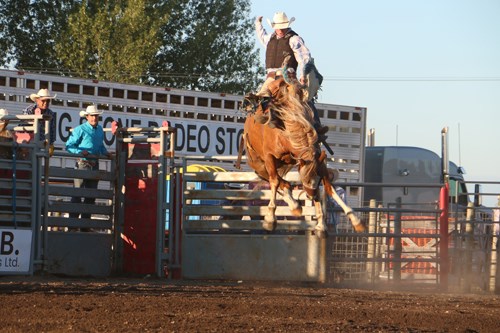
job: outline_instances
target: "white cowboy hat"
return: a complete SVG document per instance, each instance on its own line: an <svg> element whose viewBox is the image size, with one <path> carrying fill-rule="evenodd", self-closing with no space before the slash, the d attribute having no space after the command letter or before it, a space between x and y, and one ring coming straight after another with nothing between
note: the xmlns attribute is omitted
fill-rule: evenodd
<svg viewBox="0 0 500 333"><path fill-rule="evenodd" d="M0 109L0 117L2 117L8 115L8 111L4 109Z"/></svg>
<svg viewBox="0 0 500 333"><path fill-rule="evenodd" d="M90 105L88 106L87 106L86 110L84 110L80 111L80 117L85 117L88 115L99 115L103 113L103 111L98 110L96 105Z"/></svg>
<svg viewBox="0 0 500 333"><path fill-rule="evenodd" d="M48 99L53 99L56 97L56 93L54 96L51 96L49 90L47 89L40 89L37 94L32 94L30 95L30 99L35 102L39 98L43 100Z"/></svg>
<svg viewBox="0 0 500 333"><path fill-rule="evenodd" d="M290 27L291 23L295 21L295 19L293 16L290 20L284 12L276 12L273 17L272 23L268 18L267 21L273 29L286 29Z"/></svg>

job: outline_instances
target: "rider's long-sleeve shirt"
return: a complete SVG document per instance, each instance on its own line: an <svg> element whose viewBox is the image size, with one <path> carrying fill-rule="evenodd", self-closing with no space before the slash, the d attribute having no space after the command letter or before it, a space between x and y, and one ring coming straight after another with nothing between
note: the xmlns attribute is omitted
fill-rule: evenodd
<svg viewBox="0 0 500 333"><path fill-rule="evenodd" d="M300 36L297 35L290 37L289 42L291 48L298 63L299 67L298 74L300 73L299 77L303 75L304 65L308 63L311 59L311 55L309 50L306 46L303 40ZM261 23L258 19L255 23L257 37L263 46L267 47L267 45L273 34L268 34L263 26L262 21ZM277 70L277 68L266 68L267 73L272 72Z"/></svg>

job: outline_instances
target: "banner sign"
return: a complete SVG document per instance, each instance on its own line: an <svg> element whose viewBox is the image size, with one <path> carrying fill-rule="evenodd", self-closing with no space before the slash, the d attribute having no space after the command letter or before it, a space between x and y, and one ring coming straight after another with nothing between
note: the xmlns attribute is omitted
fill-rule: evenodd
<svg viewBox="0 0 500 333"><path fill-rule="evenodd" d="M113 121L117 121L121 127L161 127L164 121L169 121L169 126L177 128L175 148L176 152L186 155L206 155L210 156L217 155L237 155L239 143L243 134L243 124L239 123L190 119L189 120L137 114L126 114L110 111L103 114L100 119L100 124L105 128L110 128ZM69 137L71 129L81 124L84 118L80 118L78 114L72 112L62 111L57 111L57 135L56 144L63 146ZM114 147L115 141L115 137L110 133L106 132L105 144L109 147Z"/></svg>

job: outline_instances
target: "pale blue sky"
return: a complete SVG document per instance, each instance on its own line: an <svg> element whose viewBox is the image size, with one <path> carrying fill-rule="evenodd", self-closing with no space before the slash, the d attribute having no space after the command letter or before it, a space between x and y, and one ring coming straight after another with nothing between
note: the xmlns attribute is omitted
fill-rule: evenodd
<svg viewBox="0 0 500 333"><path fill-rule="evenodd" d="M264 26L270 31L266 18L272 19L273 13L284 10L289 17L296 17L291 27L303 37L315 60L316 65L325 78L318 102L367 107L367 127L376 129L376 145L404 145L424 147L440 154L440 132L443 127L449 127L450 160L465 167L467 180L484 181L500 181L500 23L500 0L326 0L318 1L278 0L252 0L252 15L264 17ZM482 192L500 192L500 187L484 186ZM497 199L491 196L485 203L489 205L496 205ZM260 48L262 60L264 56L263 48L256 39L256 46Z"/></svg>

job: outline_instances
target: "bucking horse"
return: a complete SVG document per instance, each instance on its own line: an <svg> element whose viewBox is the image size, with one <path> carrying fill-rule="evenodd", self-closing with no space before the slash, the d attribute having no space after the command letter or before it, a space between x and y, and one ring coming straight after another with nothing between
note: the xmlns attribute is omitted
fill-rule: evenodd
<svg viewBox="0 0 500 333"><path fill-rule="evenodd" d="M314 115L305 95L303 87L297 82L291 82L281 78L270 84L271 97L262 97L250 94L246 96L242 104L242 110L247 113L242 144L246 150L247 162L259 177L270 182L271 196L263 225L264 229L271 231L276 228L276 195L279 188L284 200L289 206L293 215L302 216L302 208L299 202L293 198L291 184L285 180L286 174L297 166L302 185L309 199L313 200L316 212L317 224L315 228L315 234L321 238L327 237L327 229L325 221L325 215L320 196L319 185L323 184L325 192L339 204L357 232L362 232L365 228L351 208L347 206L337 194L332 185L333 180L329 174L326 162L326 153L322 150L318 140L318 135L314 127Z"/></svg>

